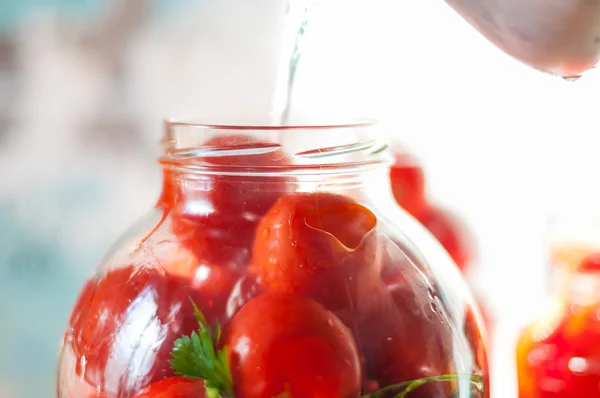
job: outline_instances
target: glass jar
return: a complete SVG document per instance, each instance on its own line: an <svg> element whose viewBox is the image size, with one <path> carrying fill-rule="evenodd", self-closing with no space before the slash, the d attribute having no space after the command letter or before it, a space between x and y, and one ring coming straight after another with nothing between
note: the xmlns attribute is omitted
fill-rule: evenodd
<svg viewBox="0 0 600 398"><path fill-rule="evenodd" d="M577 268L569 272L547 312L535 323L523 331L517 345L517 362L519 398L577 398L598 396L600 381L600 320L598 316L600 309L600 252L589 254L579 263Z"/></svg>
<svg viewBox="0 0 600 398"><path fill-rule="evenodd" d="M57 397L256 397L333 398L398 396L412 398L489 397L489 377L481 318L464 280L443 248L412 218L395 204L389 182L389 157L386 141L372 121L349 124L274 125L215 125L166 121L163 152L164 188L155 209L122 237L82 289L68 322L59 359Z"/></svg>
<svg viewBox="0 0 600 398"><path fill-rule="evenodd" d="M486 326L489 346L494 320L491 310L483 298L482 292L479 291L472 275L476 268L476 241L468 227L458 215L431 202L427 195L427 183L422 162L403 145L396 143L390 146L395 158L390 170L390 184L397 204L424 226L440 243L446 250L466 279L474 294Z"/></svg>

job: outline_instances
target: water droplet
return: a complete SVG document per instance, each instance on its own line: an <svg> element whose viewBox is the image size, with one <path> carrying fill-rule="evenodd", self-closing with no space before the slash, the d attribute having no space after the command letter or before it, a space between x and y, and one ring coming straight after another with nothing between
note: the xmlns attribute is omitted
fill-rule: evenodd
<svg viewBox="0 0 600 398"><path fill-rule="evenodd" d="M435 292L431 286L427 286L427 291L428 299L433 300L435 299Z"/></svg>
<svg viewBox="0 0 600 398"><path fill-rule="evenodd" d="M562 79L568 82L572 82L573 83L578 81L581 77L581 75L575 75L573 76L563 76Z"/></svg>
<svg viewBox="0 0 600 398"><path fill-rule="evenodd" d="M439 318L441 321L441 318L443 317L439 316L439 312L438 305L434 300L434 302L430 302L429 306L432 312L432 316L433 314L437 315L436 318Z"/></svg>
<svg viewBox="0 0 600 398"><path fill-rule="evenodd" d="M86 367L87 361L85 355L83 355L80 359L81 374L83 378L84 374L85 376L86 371Z"/></svg>

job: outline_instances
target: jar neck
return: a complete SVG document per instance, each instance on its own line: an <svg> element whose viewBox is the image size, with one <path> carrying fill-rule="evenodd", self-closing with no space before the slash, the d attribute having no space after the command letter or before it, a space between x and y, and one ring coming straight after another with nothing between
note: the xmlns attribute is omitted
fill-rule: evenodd
<svg viewBox="0 0 600 398"><path fill-rule="evenodd" d="M244 197L254 194L258 196L266 192L283 194L292 191L322 191L365 192L376 185L386 184L387 171L392 159L387 149L387 139L374 122L368 121L351 124L332 124L316 123L308 125L216 125L175 122L165 122L164 149L160 162L163 166L163 192L158 204L174 204L202 196L204 192L215 191L214 195L233 201L236 195Z"/></svg>
<svg viewBox="0 0 600 398"><path fill-rule="evenodd" d="M224 187L232 190L231 195L243 194L245 190L255 191L257 196L261 193L270 192L276 195L281 195L292 192L310 192L335 193L347 195L362 199L376 195L378 200L386 199L393 201L393 196L385 188L389 188L389 168L385 165L380 165L371 169L350 173L296 176L297 177L271 175L267 176L260 176L209 174L191 172L184 170L174 170L163 166L163 185L156 207L182 208L186 206L186 202L192 201L207 195L211 191L220 189Z"/></svg>

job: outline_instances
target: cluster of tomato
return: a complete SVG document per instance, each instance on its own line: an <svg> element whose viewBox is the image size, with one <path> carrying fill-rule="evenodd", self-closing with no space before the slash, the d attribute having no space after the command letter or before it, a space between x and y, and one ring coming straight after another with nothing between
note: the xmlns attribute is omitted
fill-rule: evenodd
<svg viewBox="0 0 600 398"><path fill-rule="evenodd" d="M394 196L398 204L421 223L443 246L459 268L464 274L468 274L474 259L474 247L473 240L467 228L458 217L446 209L440 207L430 201L426 194L426 184L424 171L418 160L405 149L401 154L397 154L390 172L390 180ZM491 329L492 320L489 313L478 299L486 325Z"/></svg>
<svg viewBox="0 0 600 398"><path fill-rule="evenodd" d="M576 272L578 281L584 281L586 285L570 286L565 290L575 293L577 297L561 297L560 302L551 312L527 329L522 334L517 345L517 364L519 387L519 398L566 398L595 397L599 396L600 376L600 321L598 317L600 309L600 302L597 288L600 283L600 254L593 254L584 258Z"/></svg>
<svg viewBox="0 0 600 398"><path fill-rule="evenodd" d="M209 323L221 324L236 398L271 398L285 395L297 398L348 398L409 380L452 373L454 334L476 332L477 326L473 319L464 330L452 330L455 323L445 311L435 287L411 262L389 255L377 231L378 221L374 213L351 198L337 193L292 192L282 179L235 175L195 176L193 182L168 170L158 208L166 215L159 229L167 229L170 237L180 248L166 259L113 267L84 287L71 316L66 342L73 356L75 379L89 387L87 396L124 397L204 397L203 380L182 377L168 364L175 340L199 328L191 301L197 304ZM253 155L216 157L201 159L216 166L281 165L290 161L279 151ZM456 393L457 383L427 383L408 394L409 398L449 397ZM226 148L253 144L253 139L235 135L212 140L205 145ZM382 269L399 269L382 279Z"/></svg>

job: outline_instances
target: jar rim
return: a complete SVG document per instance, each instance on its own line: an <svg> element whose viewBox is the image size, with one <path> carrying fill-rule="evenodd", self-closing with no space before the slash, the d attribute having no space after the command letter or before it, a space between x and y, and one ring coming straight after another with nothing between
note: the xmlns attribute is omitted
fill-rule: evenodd
<svg viewBox="0 0 600 398"><path fill-rule="evenodd" d="M160 160L163 166L191 173L230 175L284 175L345 173L367 169L375 166L389 163L390 159L386 151L388 143L378 132L379 123L374 118L344 118L342 123L258 123L250 122L238 123L239 119L233 118L235 123L223 123L206 120L166 119L163 141L165 151ZM289 163L255 164L250 160L250 155L266 155L283 151L293 160ZM213 144L210 139L220 136L227 137L238 136L238 134L259 139L227 144ZM297 140L287 152L284 147L294 140L293 136ZM227 163L227 157L235 158L235 162ZM221 158L216 162L209 159ZM241 158L249 159L246 163Z"/></svg>
<svg viewBox="0 0 600 398"><path fill-rule="evenodd" d="M329 122L327 123L285 123L287 124L280 123L270 124L263 122L258 122L252 123L248 121L241 123L226 123L214 121L207 119L202 120L186 119L168 118L164 120L165 131L169 131L169 129L179 127L218 130L239 130L243 131L266 130L316 130L345 129L374 127L380 123L374 118L360 117L357 118L348 118L348 122L338 123Z"/></svg>

